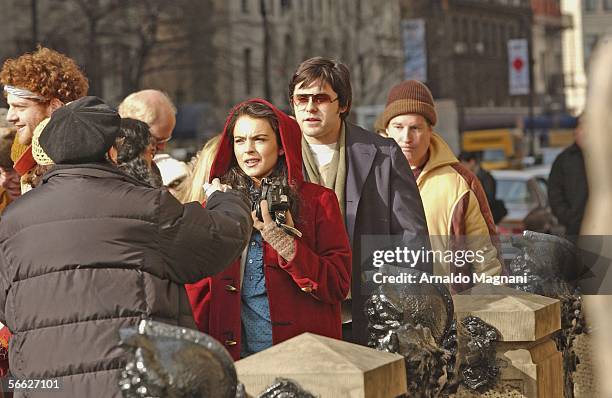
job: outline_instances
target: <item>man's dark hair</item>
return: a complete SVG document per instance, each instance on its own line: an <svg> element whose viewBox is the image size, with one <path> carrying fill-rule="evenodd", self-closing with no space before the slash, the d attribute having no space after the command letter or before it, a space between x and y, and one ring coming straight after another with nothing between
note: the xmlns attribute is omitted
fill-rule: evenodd
<svg viewBox="0 0 612 398"><path fill-rule="evenodd" d="M135 159L141 156L145 151L147 147L151 144L152 140L149 127L146 123L135 119L127 118L122 118L120 128L119 138L120 143L117 147L117 159L119 164L121 164Z"/></svg>
<svg viewBox="0 0 612 398"><path fill-rule="evenodd" d="M480 163L481 159L481 153L476 151L461 151L458 157L458 160L464 162L469 162L473 160L477 163Z"/></svg>
<svg viewBox="0 0 612 398"><path fill-rule="evenodd" d="M247 116L252 118L266 120L270 125L275 134L278 147L282 149L278 118L272 109L263 103L250 100L241 104L233 109L226 130L233 137L234 129L238 119L242 116ZM235 154L234 153L230 168L220 179L222 183L227 184L247 198L254 199L250 197L258 190L254 189L254 185L251 178L238 165ZM294 222L299 219L299 196L297 192L297 188L288 180L288 171L285 156L279 156L276 165L268 178L278 178L291 188L288 194L291 205L291 212Z"/></svg>
<svg viewBox="0 0 612 398"><path fill-rule="evenodd" d="M293 95L296 86L301 83L303 87L307 87L316 81L320 81L322 85L328 83L337 94L340 107L346 107L346 110L340 114L341 119L345 120L350 111L352 100L352 89L350 81L350 73L348 67L344 64L337 60L320 57L314 57L303 62L299 65L292 77L289 84L289 97L290 105L293 105Z"/></svg>
<svg viewBox="0 0 612 398"><path fill-rule="evenodd" d="M158 188L162 186L161 176L157 176L152 168L147 163L143 156L148 146L152 144L152 139L148 125L141 121L129 118L121 118L120 132L115 145L117 149L117 167L129 175L154 187Z"/></svg>

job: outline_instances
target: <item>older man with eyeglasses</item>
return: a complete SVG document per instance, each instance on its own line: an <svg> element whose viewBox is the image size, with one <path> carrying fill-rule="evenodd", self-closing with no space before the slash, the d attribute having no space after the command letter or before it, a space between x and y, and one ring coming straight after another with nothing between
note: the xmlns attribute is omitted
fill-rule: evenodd
<svg viewBox="0 0 612 398"><path fill-rule="evenodd" d="M158 187L163 185L163 181L162 176L157 163L160 159L159 153L165 150L167 143L171 140L173 131L176 124L176 108L168 96L168 95L161 91L153 89L146 89L128 95L121 103L118 108L119 115L123 118L131 118L145 122L149 127L151 135L151 141L150 150L154 160L151 165L153 174L152 175L155 181L154 185Z"/></svg>
<svg viewBox="0 0 612 398"><path fill-rule="evenodd" d="M131 94L125 98L119 106L118 111L122 118L131 118L143 121L149 125L155 152L160 152L165 149L167 142L171 140L173 131L176 124L176 108L167 95L162 91L151 89L146 89Z"/></svg>
<svg viewBox="0 0 612 398"><path fill-rule="evenodd" d="M315 57L299 65L289 84L290 103L302 132L302 154L306 179L334 190L338 199L353 250L352 301L343 306L343 331L344 339L365 345L367 341L367 321L364 314L365 293L361 282L368 279L366 273L371 267L362 266L362 238L372 235L387 237L394 235L401 239L403 244L428 249L430 245L423 206L415 180L400 149L394 141L380 137L346 121L351 106L352 94L349 71L346 65L330 59ZM416 266L425 271L431 271L432 263L424 262Z"/></svg>

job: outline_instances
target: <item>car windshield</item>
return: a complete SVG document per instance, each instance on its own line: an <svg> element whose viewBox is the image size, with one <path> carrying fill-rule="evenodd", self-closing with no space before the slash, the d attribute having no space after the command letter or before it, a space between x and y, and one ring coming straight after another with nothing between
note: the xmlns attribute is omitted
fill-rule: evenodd
<svg viewBox="0 0 612 398"><path fill-rule="evenodd" d="M540 187L540 191L542 194L546 202L548 202L548 184L546 179L542 177L536 177L536 181L539 187Z"/></svg>
<svg viewBox="0 0 612 398"><path fill-rule="evenodd" d="M505 154L502 148L497 150L484 150L482 160L490 162L495 161L502 161L506 160Z"/></svg>
<svg viewBox="0 0 612 398"><path fill-rule="evenodd" d="M530 204L533 200L527 186L527 181L523 180L502 179L498 177L497 182L497 198L502 200L506 203L519 204Z"/></svg>

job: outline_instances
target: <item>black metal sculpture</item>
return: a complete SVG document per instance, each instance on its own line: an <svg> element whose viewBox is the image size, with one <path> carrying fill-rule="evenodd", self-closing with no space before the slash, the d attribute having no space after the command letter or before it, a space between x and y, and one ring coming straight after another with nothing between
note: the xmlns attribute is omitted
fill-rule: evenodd
<svg viewBox="0 0 612 398"><path fill-rule="evenodd" d="M369 324L369 341L368 345L379 350L401 354L405 357L409 397L435 397L448 385L452 376L448 374L447 369L454 366L453 354L441 347L443 341L448 340L453 316L453 303L448 289L443 285L419 283L412 284L386 284L378 287L378 291L366 301L365 309ZM384 275L399 275L403 273L415 275L415 280L420 280L421 271L384 265L381 271Z"/></svg>
<svg viewBox="0 0 612 398"><path fill-rule="evenodd" d="M315 396L301 388L301 386L295 382L289 379L281 378L277 378L272 385L262 392L257 398L316 398Z"/></svg>
<svg viewBox="0 0 612 398"><path fill-rule="evenodd" d="M368 318L371 346L376 346L378 340L399 327L401 323L405 324L420 325L427 327L438 345L448 334L454 315L454 310L452 298L447 287L441 284L417 283L405 283L403 284L381 284L366 304L365 311ZM398 276L402 274L414 275L414 280L419 281L423 272L412 268L407 268L385 265L379 270L385 275Z"/></svg>
<svg viewBox="0 0 612 398"><path fill-rule="evenodd" d="M125 398L157 397L162 398L196 398L203 397L236 398L245 397L244 389L239 387L233 360L221 344L211 337L197 331L143 319L137 327L120 330L121 344L132 356L121 375L120 388Z"/></svg>
<svg viewBox="0 0 612 398"><path fill-rule="evenodd" d="M462 350L461 369L464 384L471 389L483 392L494 384L498 375L499 369L495 364L495 343L499 338L499 334L494 328L475 316L469 316L462 319L460 323L459 334L459 340L465 340L465 345L466 349Z"/></svg>
<svg viewBox="0 0 612 398"><path fill-rule="evenodd" d="M565 295L571 295L575 293L577 281L584 271L576 246L566 239L552 235L530 231L526 231L521 235L513 236L511 242L514 247L519 249L520 253L510 262L509 267L510 274L514 275L527 276L528 284L518 284L510 287L532 293L555 298Z"/></svg>
<svg viewBox="0 0 612 398"><path fill-rule="evenodd" d="M495 352L494 343L499 337L495 329L476 317L469 317L461 321L459 339L457 332L452 298L446 285L422 283L381 284L376 292L366 302L365 308L369 323L369 346L382 351L398 353L404 356L408 383L408 397L432 397L445 396L456 391L461 382L473 390L484 390L496 382L498 371L495 362ZM383 266L380 271L385 275L397 276L403 273L415 275L413 280L420 281L421 271L390 266Z"/></svg>
<svg viewBox="0 0 612 398"><path fill-rule="evenodd" d="M511 262L509 267L511 275L526 275L529 283L512 286L516 289L557 299L561 301L561 329L555 336L555 340L558 350L562 352L564 365L564 390L565 398L574 398L574 390L573 373L576 369L579 359L573 350L573 342L576 336L584 331L586 324L582 307L582 300L577 285L577 281L585 271L578 249L573 243L561 237L530 231L525 231L522 236L513 236L512 245L522 251Z"/></svg>

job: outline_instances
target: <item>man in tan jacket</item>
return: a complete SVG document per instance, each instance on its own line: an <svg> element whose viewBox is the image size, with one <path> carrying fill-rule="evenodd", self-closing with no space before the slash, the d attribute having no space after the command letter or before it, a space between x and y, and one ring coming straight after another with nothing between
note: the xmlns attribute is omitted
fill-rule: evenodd
<svg viewBox="0 0 612 398"><path fill-rule="evenodd" d="M485 194L476 176L459 162L444 140L432 129L437 120L435 106L431 92L425 85L415 80L408 80L394 86L389 92L386 107L381 118L386 134L397 142L409 163L416 180L424 206L427 224L434 253L434 275L460 275L484 274L494 276L502 273L502 264L498 257L498 251L496 247L496 230ZM455 292L470 288L473 283L455 281L450 284ZM448 256L441 254L451 250L454 254L452 261L448 261ZM475 254L463 258L469 252Z"/></svg>

